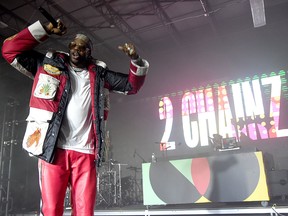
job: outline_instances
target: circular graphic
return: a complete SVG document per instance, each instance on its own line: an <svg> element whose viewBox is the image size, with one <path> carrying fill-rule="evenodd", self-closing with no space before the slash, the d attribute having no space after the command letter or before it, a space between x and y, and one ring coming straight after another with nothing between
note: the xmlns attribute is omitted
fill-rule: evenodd
<svg viewBox="0 0 288 216"><path fill-rule="evenodd" d="M167 162L163 162L151 163L149 175L150 177L150 182L155 194L164 202L168 204L192 203L196 202L201 196L193 184L178 170L168 161Z"/></svg>
<svg viewBox="0 0 288 216"><path fill-rule="evenodd" d="M236 154L226 155L208 158L211 170L211 180L207 190L204 196L211 201L217 202L242 201L249 197L255 189L258 183L260 175L260 169L257 157L256 157L255 153L248 153L244 154Z"/></svg>
<svg viewBox="0 0 288 216"><path fill-rule="evenodd" d="M201 195L204 195L206 192L208 188L210 181L210 176L211 174L209 164L207 158L193 158L191 164L191 175L195 186Z"/></svg>

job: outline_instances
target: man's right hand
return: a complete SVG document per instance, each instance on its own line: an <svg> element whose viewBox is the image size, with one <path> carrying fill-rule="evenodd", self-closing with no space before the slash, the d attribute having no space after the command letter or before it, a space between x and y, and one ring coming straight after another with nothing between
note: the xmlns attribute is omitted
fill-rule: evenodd
<svg viewBox="0 0 288 216"><path fill-rule="evenodd" d="M59 18L57 21L57 27L54 27L52 23L47 24L49 25L44 26L45 31L49 34L53 34L61 36L65 34L66 34L67 30L66 26L63 23Z"/></svg>

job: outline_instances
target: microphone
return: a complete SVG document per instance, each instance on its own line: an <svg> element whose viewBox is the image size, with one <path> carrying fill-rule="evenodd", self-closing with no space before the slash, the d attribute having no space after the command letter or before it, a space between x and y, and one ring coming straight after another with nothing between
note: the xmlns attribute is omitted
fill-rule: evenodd
<svg viewBox="0 0 288 216"><path fill-rule="evenodd" d="M58 23L57 22L52 16L52 15L47 12L44 8L40 7L39 6L39 11L43 14L48 21L52 23L53 27L57 27Z"/></svg>

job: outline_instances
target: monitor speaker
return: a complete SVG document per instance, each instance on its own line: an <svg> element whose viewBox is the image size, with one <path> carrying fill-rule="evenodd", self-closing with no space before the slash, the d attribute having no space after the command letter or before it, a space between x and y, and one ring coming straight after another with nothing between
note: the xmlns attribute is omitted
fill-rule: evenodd
<svg viewBox="0 0 288 216"><path fill-rule="evenodd" d="M267 180L268 184L269 194L271 198L278 197L282 197L284 200L288 194L288 170L271 170L267 172Z"/></svg>

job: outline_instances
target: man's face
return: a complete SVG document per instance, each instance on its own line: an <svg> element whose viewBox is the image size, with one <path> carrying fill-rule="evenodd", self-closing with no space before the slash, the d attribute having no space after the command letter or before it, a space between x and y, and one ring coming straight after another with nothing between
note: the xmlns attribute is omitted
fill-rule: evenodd
<svg viewBox="0 0 288 216"><path fill-rule="evenodd" d="M76 38L78 39L74 39L69 45L69 46L70 64L71 62L72 66L81 67L85 67L86 65L87 58L88 56L87 52L89 52L87 45L83 40Z"/></svg>

